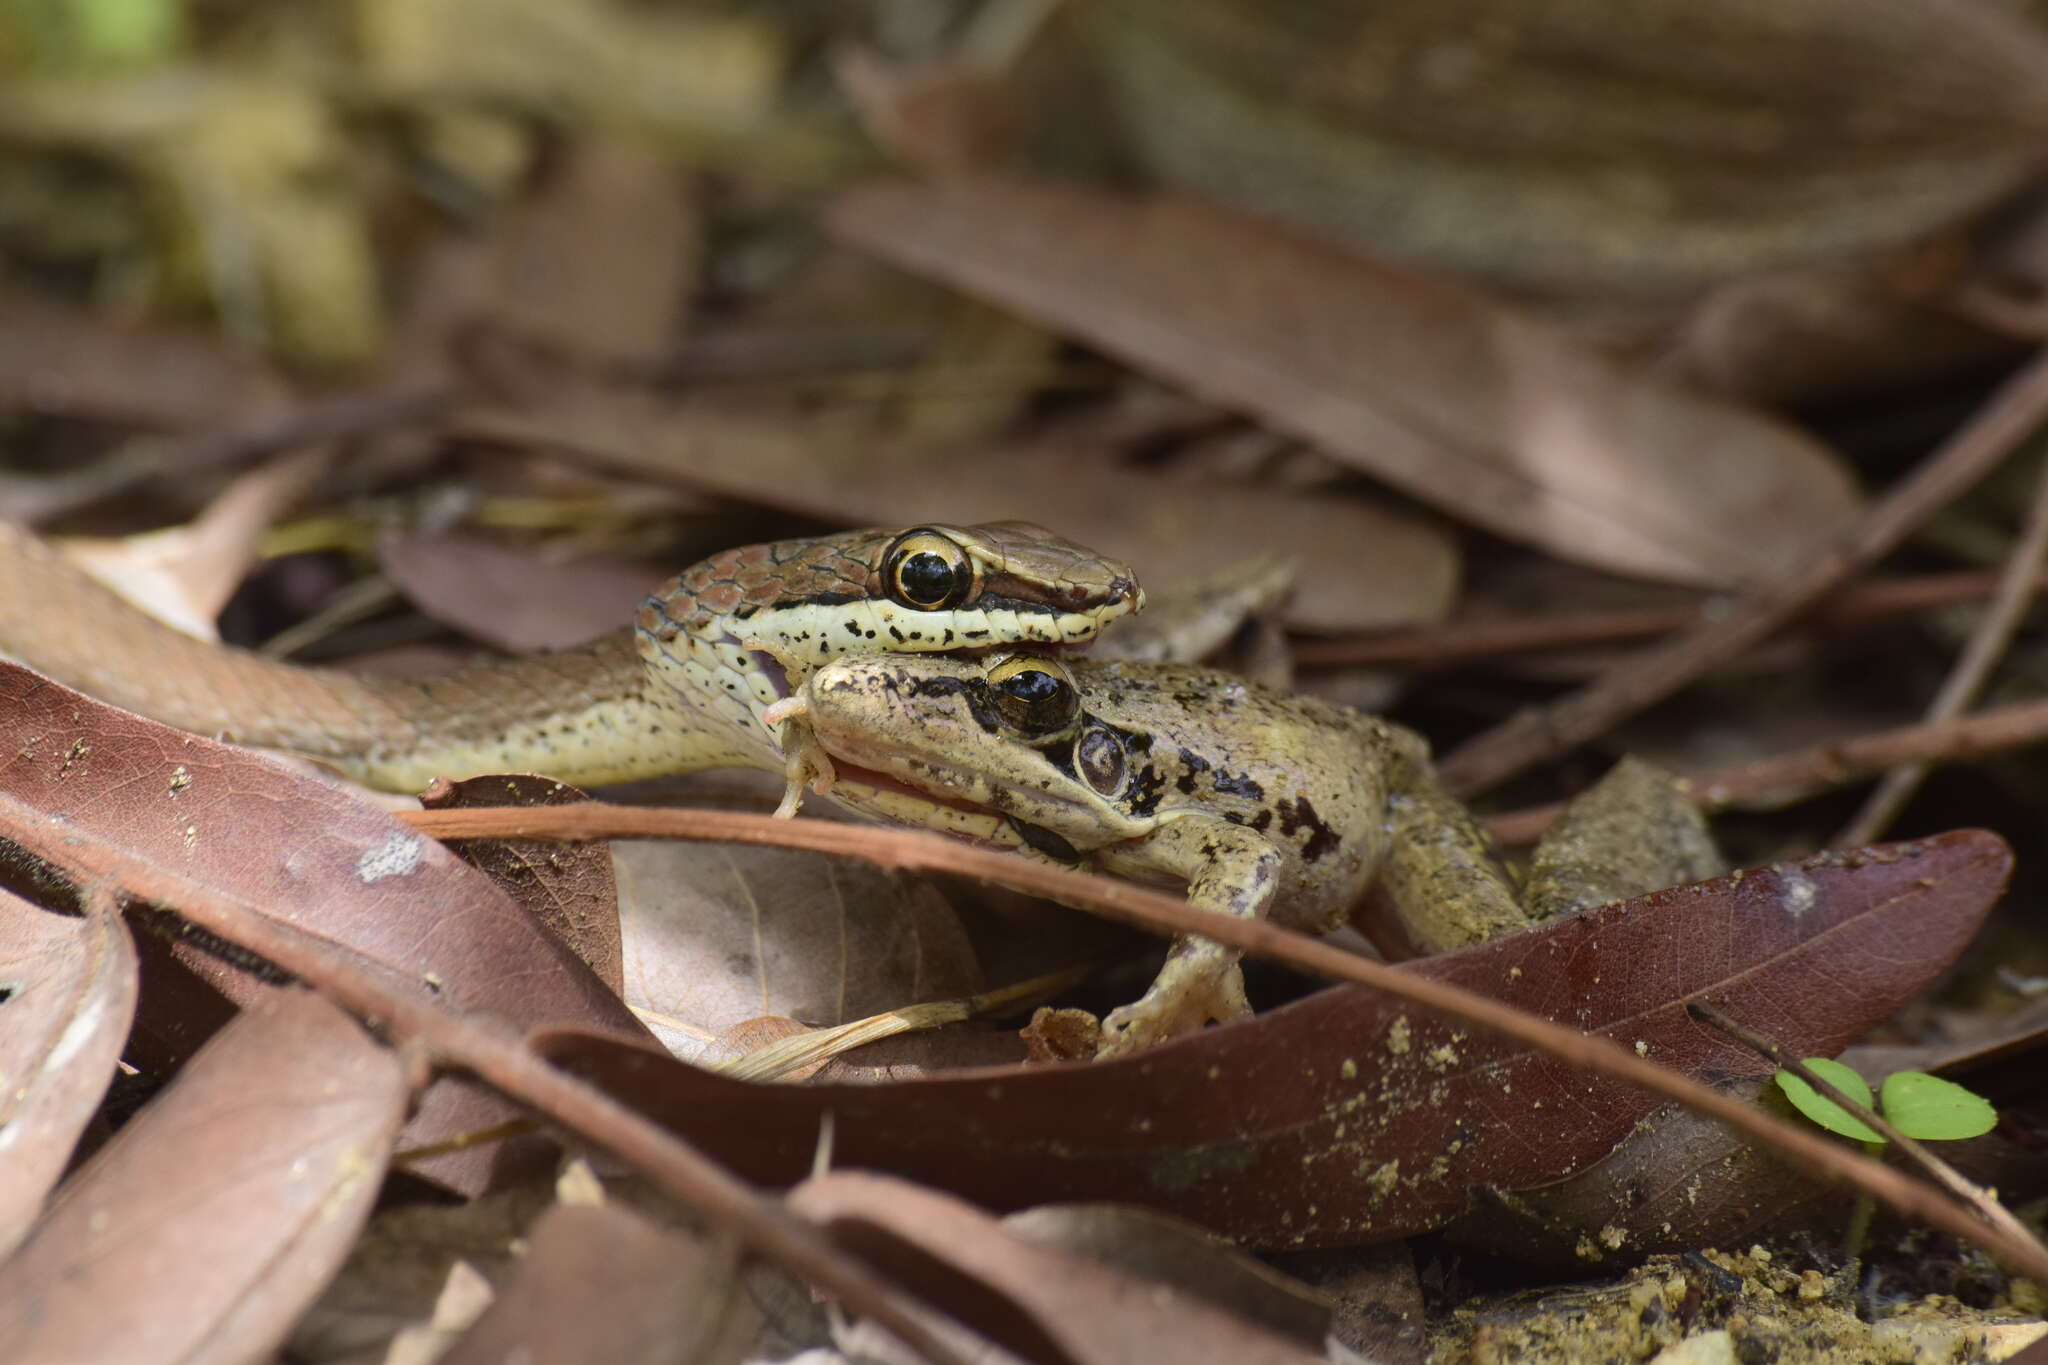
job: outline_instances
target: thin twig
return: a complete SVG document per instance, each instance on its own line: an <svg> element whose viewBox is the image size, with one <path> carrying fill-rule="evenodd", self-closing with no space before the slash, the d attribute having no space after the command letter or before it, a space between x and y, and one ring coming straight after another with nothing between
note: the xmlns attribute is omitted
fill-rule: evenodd
<svg viewBox="0 0 2048 1365"><path fill-rule="evenodd" d="M1989 1192L1967 1179L1919 1142L1898 1130L1883 1117L1851 1097L1804 1062L1770 1040L1721 1011L1698 1001L1687 1004L1688 1015L1716 1028L1806 1082L1922 1167L1928 1176L1974 1210L1989 1223L2002 1228L2015 1237L2032 1239L2033 1234Z"/></svg>
<svg viewBox="0 0 2048 1365"><path fill-rule="evenodd" d="M1025 860L1015 855L966 846L943 835L716 811L639 808L587 803L562 807L482 808L408 812L406 823L438 838L560 838L660 837L786 847L853 857L900 871L939 871L993 882L1161 934L1194 934L1331 979L1359 983L1670 1098L1768 1144L1823 1180L1843 1180L1884 1200L1905 1215L1934 1224L1983 1248L2034 1279L2048 1275L2048 1248L1985 1226L1932 1187L1644 1058L1610 1040L1584 1033L1438 980L1396 969L1263 921L1195 909L1180 899L1131 883Z"/></svg>
<svg viewBox="0 0 2048 1365"><path fill-rule="evenodd" d="M2004 655L2031 602L2044 563L2048 563L2048 466L2044 466L2021 538L2004 566L1996 593L1925 715L1926 722L1937 723L1959 716L1977 699L1994 668ZM1888 828L1928 774L1927 762L1904 764L1887 773L1856 814L1832 841L1835 846L1851 847L1875 841Z"/></svg>
<svg viewBox="0 0 2048 1365"><path fill-rule="evenodd" d="M1813 746L1736 766L1685 776L1680 781L1701 809L1709 812L1741 806L1781 806L1905 763L1965 759L2048 741L2048 698L1989 709L1949 721L1917 724ZM1563 810L1556 803L1508 812L1487 819L1493 838L1511 847L1535 842Z"/></svg>
<svg viewBox="0 0 2048 1365"><path fill-rule="evenodd" d="M1544 617L1454 621L1340 638L1300 640L1292 649L1295 662L1303 668L1373 665L1427 667L1543 650L1629 642L1706 625L1725 613L1729 599L1718 595L1702 603L1643 608L1563 613ZM1964 570L1867 581L1849 586L1817 603L1802 624L1825 629L1846 629L1891 616L1978 601L1992 594L2002 579L1996 570ZM2035 579L2032 592L2048 591L2048 574Z"/></svg>
<svg viewBox="0 0 2048 1365"><path fill-rule="evenodd" d="M1552 704L1525 709L1459 747L1439 767L1446 784L1463 795L1482 790L1590 739L1684 687L1711 668L1740 654L1788 623L1814 601L1897 546L1916 526L1978 481L2048 416L2048 350L2042 351L2006 382L1969 423L1875 505L1842 544L1821 554L1781 586L1762 588L1742 597L1726 618L1703 626L1614 668L1592 684Z"/></svg>

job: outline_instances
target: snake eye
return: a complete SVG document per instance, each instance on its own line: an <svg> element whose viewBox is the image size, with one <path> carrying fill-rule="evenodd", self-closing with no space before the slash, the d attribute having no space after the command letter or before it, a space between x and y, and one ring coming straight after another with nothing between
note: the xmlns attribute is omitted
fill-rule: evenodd
<svg viewBox="0 0 2048 1365"><path fill-rule="evenodd" d="M959 605L973 585L973 567L963 549L955 541L931 529L917 529L905 533L892 544L884 558L884 580L889 596L905 607L921 611L935 611Z"/></svg>
<svg viewBox="0 0 2048 1365"><path fill-rule="evenodd" d="M988 673L988 682L996 709L1009 724L1026 733L1041 734L1061 729L1072 721L1079 711L1079 696L1064 668L1050 660L1021 655L996 664Z"/></svg>
<svg viewBox="0 0 2048 1365"><path fill-rule="evenodd" d="M1074 750L1075 769L1099 795L1112 796L1123 787L1127 772L1127 764L1123 744L1112 731L1092 726L1079 737Z"/></svg>

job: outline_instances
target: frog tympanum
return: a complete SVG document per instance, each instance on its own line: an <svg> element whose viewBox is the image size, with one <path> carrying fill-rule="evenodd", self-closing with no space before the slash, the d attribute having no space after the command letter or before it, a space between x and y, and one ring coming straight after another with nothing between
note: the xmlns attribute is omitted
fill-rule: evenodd
<svg viewBox="0 0 2048 1365"><path fill-rule="evenodd" d="M950 831L1032 856L1149 882L1184 883L1192 905L1324 933L1353 914L1381 945L1411 954L1467 946L1552 915L1718 874L1722 864L1695 809L1657 769L1627 761L1577 801L1536 852L1525 886L1518 889L1476 821L1434 778L1425 741L1403 727L1330 703L1268 690L1228 673L1188 665L996 656L889 655L846 658L817 668L794 704L869 809L885 812L891 801L939 802ZM1119 1055L1248 1010L1234 951L1204 939L1181 939L1144 997L1105 1016L1098 1056Z"/></svg>

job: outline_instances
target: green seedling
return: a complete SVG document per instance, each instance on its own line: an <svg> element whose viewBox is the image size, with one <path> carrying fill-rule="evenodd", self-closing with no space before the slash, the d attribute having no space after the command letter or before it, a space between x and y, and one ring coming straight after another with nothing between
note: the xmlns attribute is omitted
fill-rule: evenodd
<svg viewBox="0 0 2048 1365"><path fill-rule="evenodd" d="M1995 1126L1997 1115L1991 1103L1965 1088L1926 1073L1910 1071L1894 1072L1883 1079L1877 1101L1860 1075L1842 1063L1824 1058L1807 1058L1805 1064L1848 1097L1877 1112L1904 1136L1920 1141L1965 1139L1982 1135ZM1774 1078L1790 1103L1808 1119L1830 1131L1860 1142L1868 1155L1879 1156L1886 1140L1791 1071L1779 1070ZM1859 1259L1874 1204L1870 1194L1860 1194L1844 1242L1845 1260Z"/></svg>

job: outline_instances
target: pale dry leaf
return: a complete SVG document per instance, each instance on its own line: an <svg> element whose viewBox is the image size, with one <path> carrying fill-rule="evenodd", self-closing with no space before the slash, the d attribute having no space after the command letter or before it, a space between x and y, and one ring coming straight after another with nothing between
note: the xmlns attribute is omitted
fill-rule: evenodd
<svg viewBox="0 0 2048 1365"><path fill-rule="evenodd" d="M1641 576L1717 585L1768 581L1802 562L1856 515L1860 504L1845 468L1815 441L1764 417L1631 374L1565 337L1448 282L1358 255L1198 200L1172 196L1125 197L1019 181L976 179L935 184L875 183L843 195L826 215L829 227L848 242L1065 331L1134 365L1305 440L1456 516L1564 558Z"/></svg>
<svg viewBox="0 0 2048 1365"><path fill-rule="evenodd" d="M135 1010L138 977L135 947L118 913L99 909L82 916L56 914L0 891L0 1243L0 1258L19 1244L58 1179L112 1079Z"/></svg>
<svg viewBox="0 0 2048 1365"><path fill-rule="evenodd" d="M626 997L669 1047L690 1058L742 1021L773 1013L824 1026L858 1019L901 1005L974 993L981 985L979 967L954 913L935 889L914 879L818 855L769 848L621 841L613 849L624 941Z"/></svg>
<svg viewBox="0 0 2048 1365"><path fill-rule="evenodd" d="M308 489L329 464L328 452L314 449L264 463L238 477L191 522L151 532L110 539L75 538L56 542L71 562L145 612L198 639L218 642L216 619L259 556L262 536Z"/></svg>
<svg viewBox="0 0 2048 1365"><path fill-rule="evenodd" d="M11 1360L238 1361L268 1361L292 1323L344 1259L376 1195L409 1096L400 1060L340 1010L307 991L277 991L244 1011L59 1192L48 1213L0 1275L0 1358Z"/></svg>

